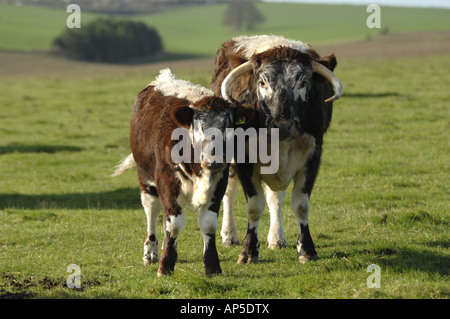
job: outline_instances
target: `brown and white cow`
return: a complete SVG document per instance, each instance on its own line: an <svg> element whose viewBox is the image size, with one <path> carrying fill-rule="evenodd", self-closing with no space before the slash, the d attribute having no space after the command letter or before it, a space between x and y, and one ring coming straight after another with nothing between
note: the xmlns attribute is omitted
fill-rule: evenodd
<svg viewBox="0 0 450 319"><path fill-rule="evenodd" d="M342 94L342 86L333 71L337 63L333 53L321 58L308 44L278 36L261 35L263 36L243 36L231 39L223 43L217 54L216 66L211 85L214 92L232 101L249 105L255 109L255 127L277 129L279 136L279 168L277 172L269 174L262 174L260 169L261 163L237 163L230 171L235 169L243 188L247 203L248 227L239 262L254 262L258 260L259 248L258 233L259 221L267 202L270 213L270 228L268 236L268 248L287 247L281 222L281 212L282 202L288 185L293 182L291 205L298 227L297 253L301 263L318 258L310 233L308 224L309 202L315 179L319 169L324 135L331 121L332 103ZM233 215L233 203L236 192L237 178L231 175L224 200L224 216L221 234L224 245L233 245L239 242ZM264 195L262 182L266 183L266 194Z"/></svg>
<svg viewBox="0 0 450 319"><path fill-rule="evenodd" d="M141 193L141 201L147 216L147 233L144 245L144 264L158 262L158 243L156 231L157 218L162 205L165 235L162 253L157 276L173 273L177 257L177 239L185 224L186 218L185 208L199 210L198 223L204 239L203 259L207 276L221 273L215 240L219 207L227 186L229 166L225 161L214 157L208 144L212 141L205 138L201 139L201 154L199 160L194 159L195 152L193 143L196 136L202 135L209 129L213 128L224 134L227 128L234 128L237 118L242 124L244 116L251 117L253 112L243 107L235 107L221 98L215 96L211 90L176 78L169 69L163 69L157 79L140 92L134 104L130 124L130 141L132 153L119 164L113 176L119 175L136 165ZM182 135L174 134L179 128L184 128L189 138L182 143ZM177 159L173 151L180 143L186 147Z"/></svg>

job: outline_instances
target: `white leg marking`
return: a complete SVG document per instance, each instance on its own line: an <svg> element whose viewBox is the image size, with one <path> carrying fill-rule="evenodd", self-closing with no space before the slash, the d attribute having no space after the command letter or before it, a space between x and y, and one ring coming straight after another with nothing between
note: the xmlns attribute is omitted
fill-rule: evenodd
<svg viewBox="0 0 450 319"><path fill-rule="evenodd" d="M242 250L238 260L238 264L247 263L254 263L258 262L259 248L260 246L258 238L258 231L260 219L264 211L265 205L265 200L264 193L261 186L261 182L259 176L254 175L253 180L253 184L255 188L256 194L253 196L248 198L247 201L248 227L247 233Z"/></svg>
<svg viewBox="0 0 450 319"><path fill-rule="evenodd" d="M159 215L161 206L159 198L151 195L141 191L141 202L144 208L147 218L147 236L146 241L144 244L144 263L147 263L149 261L153 263L154 262L158 261L158 242L156 233L157 219ZM149 237L154 235L154 241L151 241Z"/></svg>
<svg viewBox="0 0 450 319"><path fill-rule="evenodd" d="M275 192L270 189L267 185L265 188L266 192L266 198L270 213L270 229L268 235L268 248L271 249L282 248L286 248L287 246L282 225L281 212L282 208L282 204L286 191L281 191Z"/></svg>
<svg viewBox="0 0 450 319"><path fill-rule="evenodd" d="M168 219L165 224L165 230L170 233L171 238L176 238L182 230L184 228L186 221L186 215L184 212L177 216L168 216Z"/></svg>
<svg viewBox="0 0 450 319"><path fill-rule="evenodd" d="M215 236L217 228L218 221L217 220L218 214L205 208L205 209L202 208L199 213L198 218L198 223L204 239L204 253L206 249L206 245L208 244L210 236Z"/></svg>
<svg viewBox="0 0 450 319"><path fill-rule="evenodd" d="M239 245L239 239L235 223L233 210L234 206L234 201L237 193L238 181L237 175L233 178L229 177L227 189L223 199L223 216L221 232L222 241L222 245L228 247L234 245Z"/></svg>
<svg viewBox="0 0 450 319"><path fill-rule="evenodd" d="M298 237L301 238L301 229L300 225L308 225L309 201L309 196L301 191L305 181L305 176L303 171L297 174L294 181L294 186L292 191L291 204L292 210L296 219L298 230ZM297 241L297 250L300 254L301 247L301 243Z"/></svg>

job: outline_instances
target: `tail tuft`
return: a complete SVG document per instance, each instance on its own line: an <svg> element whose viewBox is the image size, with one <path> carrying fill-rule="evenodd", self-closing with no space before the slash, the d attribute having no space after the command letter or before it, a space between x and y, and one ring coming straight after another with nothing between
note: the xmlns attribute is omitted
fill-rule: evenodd
<svg viewBox="0 0 450 319"><path fill-rule="evenodd" d="M131 153L119 163L116 167L115 171L111 176L111 177L115 177L121 175L130 169L135 166L135 161L132 153Z"/></svg>

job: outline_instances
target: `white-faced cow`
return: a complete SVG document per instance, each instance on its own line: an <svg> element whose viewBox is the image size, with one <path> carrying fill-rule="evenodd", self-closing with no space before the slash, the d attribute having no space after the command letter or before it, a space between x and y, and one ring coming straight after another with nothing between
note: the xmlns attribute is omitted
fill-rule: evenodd
<svg viewBox="0 0 450 319"><path fill-rule="evenodd" d="M141 193L141 201L147 216L147 233L144 245L144 264L158 262L158 243L156 231L157 218L162 205L165 234L162 253L157 276L173 273L177 257L177 238L185 224L186 216L185 208L199 210L198 223L204 238L203 258L206 274L212 275L221 273L215 240L219 207L227 186L229 166L225 161L216 159L206 144L212 141L207 139L202 139L200 160L196 161L193 146L194 136L202 135L206 130L213 128L225 134L225 128L234 128L236 119L242 120L245 116L251 117L252 111L243 107L234 107L208 89L177 78L167 69L161 71L159 76L138 94L132 111L130 125L130 142L132 153L120 163L113 176L119 175L136 165ZM186 154L179 154L184 161L174 160L173 148L181 143L187 147L178 151L191 154L186 158ZM183 135L174 134L179 128L184 128L189 138L183 142Z"/></svg>
<svg viewBox="0 0 450 319"><path fill-rule="evenodd" d="M238 263L257 262L259 250L258 231L260 218L264 210L266 198L270 213L270 228L268 236L269 249L287 247L281 222L281 214L282 202L288 185L293 181L291 206L297 222L298 230L297 250L300 263L318 258L310 233L308 223L309 203L311 192L319 169L324 134L330 124L332 112L332 102L340 97L342 90L340 82L332 72L337 64L335 56L331 53L322 58L307 44L277 36L264 36L237 37L223 43L216 56L216 67L211 86L214 92L232 101L249 105L256 110L255 119L255 127L278 128L279 138L279 170L273 174L260 174L260 163L238 163L230 169L230 177L224 201L224 220L221 233L224 246L239 243L233 216L233 203L236 192L237 180L232 171L236 172L242 185L247 200L248 228ZM262 181L266 184L266 195L264 196Z"/></svg>

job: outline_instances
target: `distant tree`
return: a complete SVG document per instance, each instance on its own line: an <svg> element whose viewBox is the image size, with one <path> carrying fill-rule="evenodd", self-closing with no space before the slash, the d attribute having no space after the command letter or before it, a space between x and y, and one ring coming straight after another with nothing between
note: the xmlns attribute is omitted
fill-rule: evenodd
<svg viewBox="0 0 450 319"><path fill-rule="evenodd" d="M255 5L253 0L230 0L223 22L224 25L233 27L235 31L242 31L244 28L249 31L254 29L256 24L264 22L265 20L264 16L263 16Z"/></svg>
<svg viewBox="0 0 450 319"><path fill-rule="evenodd" d="M78 29L66 29L54 42L55 49L65 55L74 58L84 60L104 62L123 62L134 58L147 57L157 54L163 50L161 39L156 30L147 26L143 23L116 19L99 19L91 22Z"/></svg>

